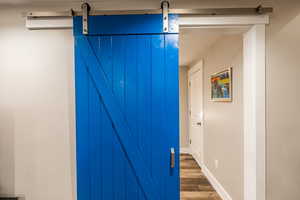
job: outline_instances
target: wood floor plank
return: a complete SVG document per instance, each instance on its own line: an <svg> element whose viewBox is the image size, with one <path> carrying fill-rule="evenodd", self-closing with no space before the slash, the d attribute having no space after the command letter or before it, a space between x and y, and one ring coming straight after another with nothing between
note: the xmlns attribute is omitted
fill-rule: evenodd
<svg viewBox="0 0 300 200"><path fill-rule="evenodd" d="M181 161L180 168L180 176L181 184L180 188L181 192L181 200L222 200L202 172L201 168L199 166L192 156L188 154L181 154L180 161Z"/></svg>

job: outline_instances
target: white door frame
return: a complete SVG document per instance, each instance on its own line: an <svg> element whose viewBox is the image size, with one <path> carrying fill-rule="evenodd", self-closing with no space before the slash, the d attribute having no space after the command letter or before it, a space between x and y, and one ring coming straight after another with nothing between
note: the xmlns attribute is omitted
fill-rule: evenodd
<svg viewBox="0 0 300 200"><path fill-rule="evenodd" d="M266 131L265 118L265 93L266 89L265 84L265 25L269 23L269 17L266 15L259 15L257 16L180 16L179 19L179 27L190 27L237 26L249 26L250 28L248 32L244 34L244 59L243 72L244 82L243 86L244 96L244 181L244 200L266 200L265 183L265 135ZM47 20L30 20L26 19L26 26L31 29L48 28L72 28L72 19L64 19L64 21L57 21L57 19Z"/></svg>
<svg viewBox="0 0 300 200"><path fill-rule="evenodd" d="M243 86L243 93L244 101L243 105L244 117L244 130L243 134L244 140L244 200L265 200L266 196L265 175L266 177L265 166L265 137L266 133L265 114L265 103L266 81L265 72L266 68L265 53L265 25L269 23L269 17L266 15L261 15L257 16L213 16L209 17L201 16L179 16L179 27L198 27L231 26L249 26L249 30L243 36L244 43Z"/></svg>
<svg viewBox="0 0 300 200"><path fill-rule="evenodd" d="M201 70L202 82L202 93L201 95L202 103L201 107L202 113L204 108L203 105L204 105L203 100L203 89L204 91L203 82L203 60L198 61L193 67L188 70L188 111L191 112L190 107L191 93L190 88L191 90L190 84L189 86L191 79L192 75L198 71ZM193 151L194 150L190 148L189 150L191 154L195 157L197 157L197 161L198 159L200 163L199 163L201 167L204 165L204 156L203 151L204 153L204 149L203 138L204 140L203 133L203 122L204 124L203 117L203 113L202 116L202 124L200 128L201 128L201 133L200 138L201 136L201 141L200 145L202 156L201 154L200 158L198 153ZM189 142L191 138L190 135L190 128L191 124L190 123L191 116L189 113L188 117L189 124L188 127L188 133Z"/></svg>

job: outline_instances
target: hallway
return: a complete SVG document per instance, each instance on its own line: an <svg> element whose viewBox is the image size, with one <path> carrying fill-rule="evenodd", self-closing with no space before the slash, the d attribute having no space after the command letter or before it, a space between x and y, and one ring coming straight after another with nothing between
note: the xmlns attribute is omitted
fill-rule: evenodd
<svg viewBox="0 0 300 200"><path fill-rule="evenodd" d="M180 170L181 192L181 200L221 200L221 199L209 182L203 174L200 167L199 167L197 163L191 155L187 154L181 154L180 159L181 163L180 166Z"/></svg>

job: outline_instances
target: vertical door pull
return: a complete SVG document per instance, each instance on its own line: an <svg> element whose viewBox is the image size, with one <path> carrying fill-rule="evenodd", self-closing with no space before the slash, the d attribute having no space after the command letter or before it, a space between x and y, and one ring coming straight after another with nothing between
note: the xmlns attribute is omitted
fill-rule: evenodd
<svg viewBox="0 0 300 200"><path fill-rule="evenodd" d="M170 163L170 167L173 168L175 167L175 150L176 149L172 148L170 150L170 157L171 155Z"/></svg>

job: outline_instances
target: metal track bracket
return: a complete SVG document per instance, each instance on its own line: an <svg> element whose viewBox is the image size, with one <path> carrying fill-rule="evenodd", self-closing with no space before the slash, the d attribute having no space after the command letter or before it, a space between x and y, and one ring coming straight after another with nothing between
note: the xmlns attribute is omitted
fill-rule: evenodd
<svg viewBox="0 0 300 200"><path fill-rule="evenodd" d="M163 17L163 32L167 33L168 31L169 33L169 15L168 17L169 13L169 2L167 1L163 1L161 4L162 13Z"/></svg>
<svg viewBox="0 0 300 200"><path fill-rule="evenodd" d="M84 3L81 5L82 11L82 30L84 35L88 35L88 20L90 8L90 5L88 3Z"/></svg>

